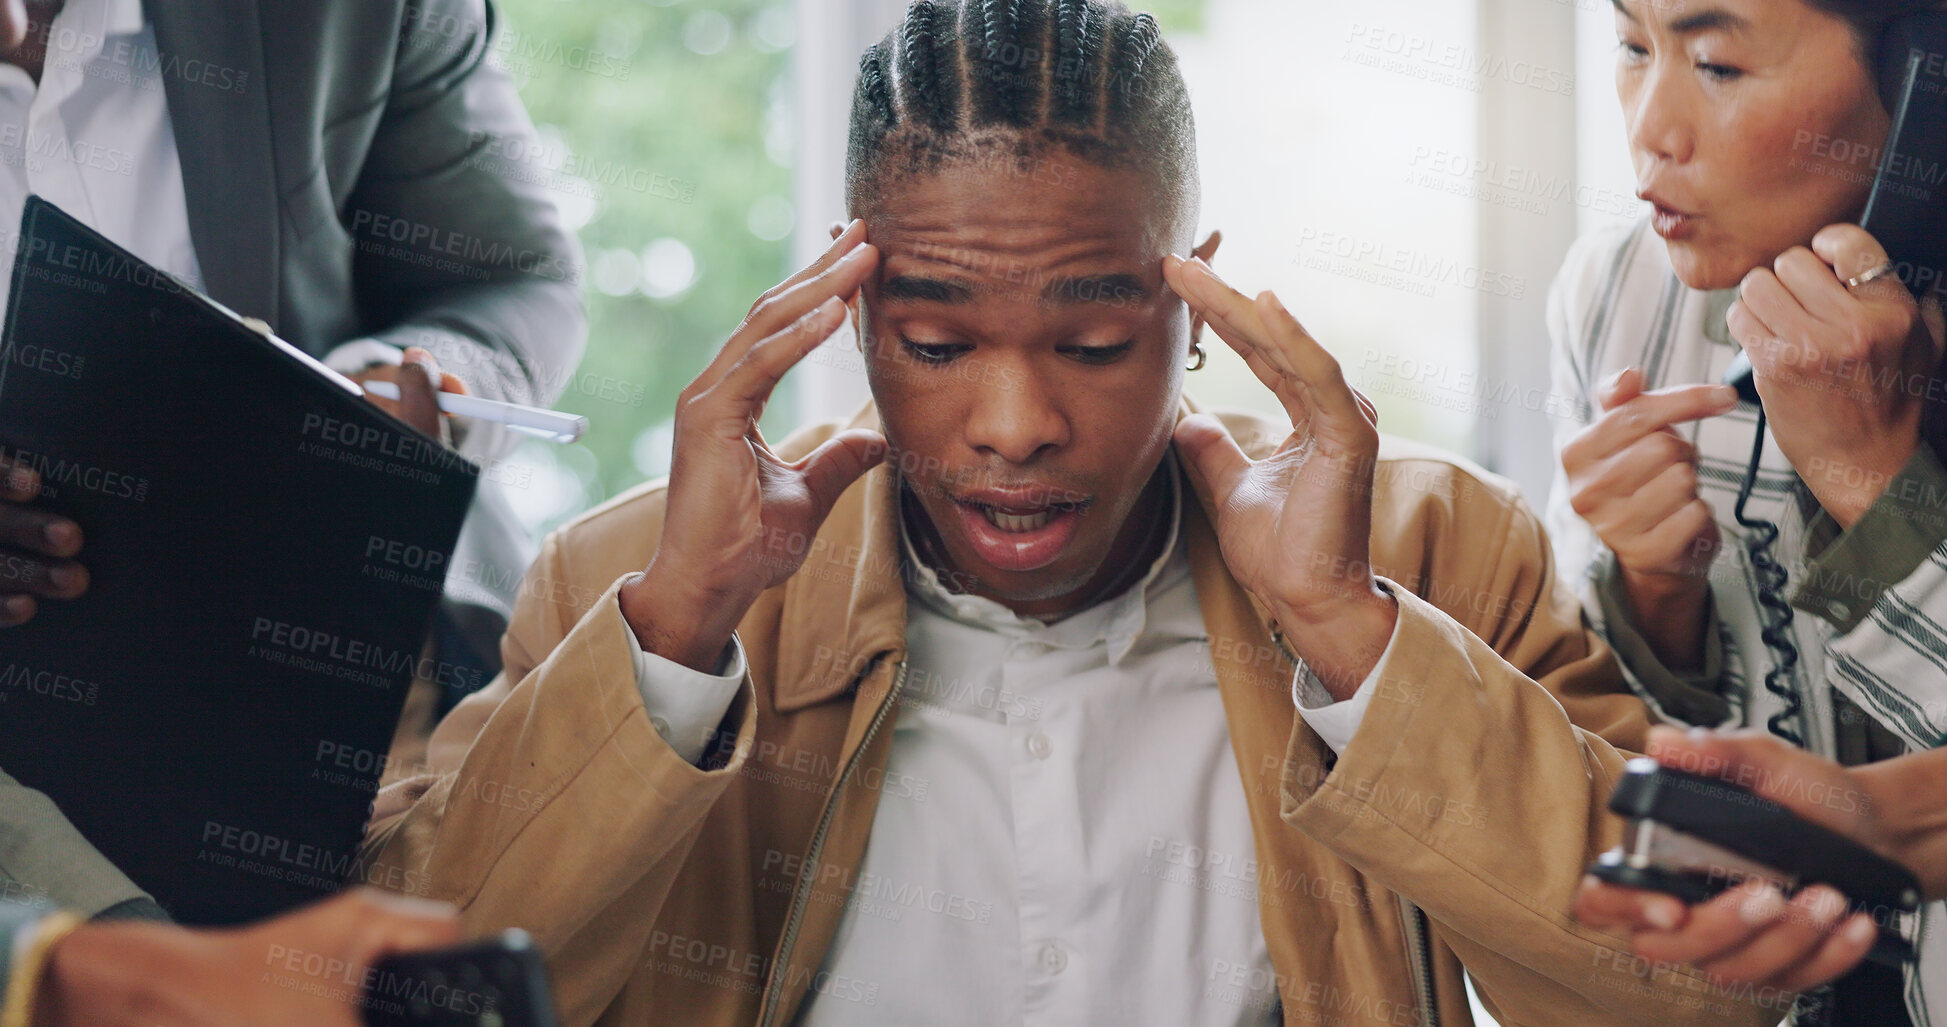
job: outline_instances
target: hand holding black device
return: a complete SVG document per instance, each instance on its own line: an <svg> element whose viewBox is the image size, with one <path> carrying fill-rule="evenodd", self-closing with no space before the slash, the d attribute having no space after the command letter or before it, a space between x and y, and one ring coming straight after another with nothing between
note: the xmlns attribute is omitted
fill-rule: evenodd
<svg viewBox="0 0 1947 1027"><path fill-rule="evenodd" d="M365 1027L556 1027L551 994L541 957L527 933L510 929L497 938L443 950L394 954L376 962L372 968L363 1005Z"/></svg>
<svg viewBox="0 0 1947 1027"><path fill-rule="evenodd" d="M1947 205L1935 199L1933 178L1947 163L1947 12L1925 12L1894 19L1882 33L1875 56L1881 99L1892 119L1860 226L1880 243L1900 281L1921 299L1947 283L1947 224L1942 221ZM1741 401L1757 407L1757 423L1752 451L1734 509L1734 517L1748 532L1746 544L1764 621L1763 638L1773 657L1773 667L1765 674L1764 687L1779 698L1783 708L1766 722L1772 734L1802 746L1801 701L1790 679L1799 654L1790 634L1794 611L1783 595L1789 575L1769 552L1780 531L1775 524L1746 513L1763 457L1766 417L1748 355L1740 351L1725 370L1722 381L1736 388ZM1885 273L1868 270L1859 281Z"/></svg>
<svg viewBox="0 0 1947 1027"><path fill-rule="evenodd" d="M1588 871L1599 879L1618 886L1664 892L1692 905L1700 903L1743 881L1753 878L1770 881L1786 894L1819 883L1846 894L1854 912L1867 912L1879 926L1881 934L1866 958L1893 968L1915 958L1911 944L1887 925L1897 915L1918 909L1922 887L1911 871L1850 839L1797 817L1785 807L1723 780L1684 773L1641 756L1629 762L1608 807L1629 820L1624 845L1601 855Z"/></svg>
<svg viewBox="0 0 1947 1027"><path fill-rule="evenodd" d="M1936 173L1947 161L1947 12L1926 12L1895 19L1883 32L1876 55L1880 97L1892 120L1860 226L1883 246L1901 282L1919 297L1947 283L1947 232L1942 215L1947 205L1933 196ZM1725 371L1722 381L1737 388L1742 401L1761 406L1749 358L1740 352Z"/></svg>

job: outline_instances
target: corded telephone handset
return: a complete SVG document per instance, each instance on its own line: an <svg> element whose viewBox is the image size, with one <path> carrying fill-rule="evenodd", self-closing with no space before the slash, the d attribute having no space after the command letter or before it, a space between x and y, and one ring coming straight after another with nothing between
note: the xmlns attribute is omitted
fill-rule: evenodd
<svg viewBox="0 0 1947 1027"><path fill-rule="evenodd" d="M1860 226L1882 243L1902 283L1920 297L1942 285L1942 272L1947 269L1947 229L1933 196L1938 170L1947 166L1947 12L1926 12L1895 19L1883 31L1875 57L1881 98L1892 120ZM1746 543L1765 623L1762 637L1773 653L1775 663L1765 679L1765 689L1780 697L1785 708L1766 722L1773 734L1803 746L1800 700L1789 679L1799 657L1791 638L1792 610L1783 593L1789 575L1769 553L1779 533L1775 523L1747 516L1746 509L1760 467L1767 421L1748 357L1740 351L1721 379L1736 388L1741 400L1759 408L1752 454L1734 507L1734 517L1749 533Z"/></svg>
<svg viewBox="0 0 1947 1027"><path fill-rule="evenodd" d="M1884 246L1902 283L1919 296L1942 284L1942 273L1947 270L1947 232L1934 214L1938 208L1932 194L1939 171L1947 160L1947 12L1926 12L1895 19L1883 32L1876 56L1880 96L1892 120L1860 225ZM1727 369L1722 382L1736 386L1744 403L1760 404L1749 360L1741 352Z"/></svg>

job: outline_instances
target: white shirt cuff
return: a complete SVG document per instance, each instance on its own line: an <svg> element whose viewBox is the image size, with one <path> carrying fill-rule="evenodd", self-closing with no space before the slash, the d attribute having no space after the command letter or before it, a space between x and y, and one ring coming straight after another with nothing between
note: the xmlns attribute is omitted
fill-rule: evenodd
<svg viewBox="0 0 1947 1027"><path fill-rule="evenodd" d="M633 653L638 689L654 729L684 761L698 766L713 733L736 698L748 666L740 643L734 633L717 674L706 674L642 649L632 630L627 635Z"/></svg>
<svg viewBox="0 0 1947 1027"><path fill-rule="evenodd" d="M1373 669L1350 697L1342 701L1335 701L1322 683L1302 660L1298 664L1292 687L1293 699L1303 719L1335 753L1342 753L1352 741L1375 694L1398 637L1398 623Z"/></svg>
<svg viewBox="0 0 1947 1027"><path fill-rule="evenodd" d="M383 364L397 366L403 362L403 351L397 347L374 339L362 338L343 343L329 351L322 360L326 366L339 373L349 376L361 373L371 366Z"/></svg>

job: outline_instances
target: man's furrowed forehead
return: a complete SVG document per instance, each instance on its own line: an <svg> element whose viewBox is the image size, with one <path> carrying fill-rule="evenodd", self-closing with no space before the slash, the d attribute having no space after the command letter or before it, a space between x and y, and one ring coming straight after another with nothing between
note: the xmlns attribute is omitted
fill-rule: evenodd
<svg viewBox="0 0 1947 1027"><path fill-rule="evenodd" d="M1142 305L1161 289L1161 277L1156 258L1146 259L1124 247L1092 245L1086 240L1073 240L1045 247L993 246L950 234L927 234L881 246L882 262L877 291L881 302L919 302L957 305L994 297L1037 301L1042 306L1063 307L1111 296L1123 304Z"/></svg>
<svg viewBox="0 0 1947 1027"><path fill-rule="evenodd" d="M913 179L884 199L868 221L869 237L881 252L880 295L883 300L958 303L998 294L1017 296L1028 293L1045 304L1058 306L1107 294L1138 303L1161 291L1160 259L1170 251L1168 231L1155 211L1144 211L1130 193L1106 187L1087 196L1059 197L1030 190L987 189L967 176L928 176Z"/></svg>

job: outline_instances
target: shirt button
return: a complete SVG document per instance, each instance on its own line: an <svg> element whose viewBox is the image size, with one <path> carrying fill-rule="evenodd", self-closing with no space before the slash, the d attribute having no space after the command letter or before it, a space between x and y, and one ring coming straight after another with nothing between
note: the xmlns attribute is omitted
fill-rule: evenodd
<svg viewBox="0 0 1947 1027"><path fill-rule="evenodd" d="M1050 975L1057 975L1063 972L1068 964L1068 956L1060 947L1051 944L1044 947L1040 955L1040 960L1043 970Z"/></svg>
<svg viewBox="0 0 1947 1027"><path fill-rule="evenodd" d="M1052 741L1044 732L1036 731L1029 736L1026 743L1027 749L1030 755L1037 759L1045 760L1052 754Z"/></svg>
<svg viewBox="0 0 1947 1027"><path fill-rule="evenodd" d="M1835 619L1844 620L1848 618L1850 613L1850 608L1846 603L1834 601L1830 606L1829 611Z"/></svg>
<svg viewBox="0 0 1947 1027"><path fill-rule="evenodd" d="M666 740L670 737L671 732L671 728L667 720L660 716L650 716L650 723L659 736Z"/></svg>

